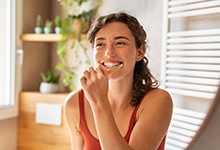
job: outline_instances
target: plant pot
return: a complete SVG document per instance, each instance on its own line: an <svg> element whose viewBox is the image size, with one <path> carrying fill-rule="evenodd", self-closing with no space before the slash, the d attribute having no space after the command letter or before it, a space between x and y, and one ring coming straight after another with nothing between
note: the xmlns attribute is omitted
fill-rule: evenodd
<svg viewBox="0 0 220 150"><path fill-rule="evenodd" d="M55 33L57 34L61 34L62 30L61 27L55 27Z"/></svg>
<svg viewBox="0 0 220 150"><path fill-rule="evenodd" d="M45 34L49 34L52 33L52 28L48 27L44 27L44 32Z"/></svg>
<svg viewBox="0 0 220 150"><path fill-rule="evenodd" d="M40 87L39 89L41 93L54 93L59 92L59 84L51 83L41 82Z"/></svg>
<svg viewBox="0 0 220 150"><path fill-rule="evenodd" d="M35 27L34 30L36 34L40 34L44 32L43 31L42 27Z"/></svg>

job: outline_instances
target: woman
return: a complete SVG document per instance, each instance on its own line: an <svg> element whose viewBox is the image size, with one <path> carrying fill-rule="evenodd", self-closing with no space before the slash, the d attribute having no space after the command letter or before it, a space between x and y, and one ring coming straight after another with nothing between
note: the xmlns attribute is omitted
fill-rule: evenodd
<svg viewBox="0 0 220 150"><path fill-rule="evenodd" d="M167 131L172 115L172 101L170 95L164 90L158 88L158 83L152 75L147 67L148 61L145 56L146 46L146 34L143 28L139 23L135 17L123 12L119 12L100 17L92 25L88 33L88 38L91 43L94 50L94 58L97 66L95 68L91 67L87 70L85 70L80 80L82 89L72 93L66 98L65 109L66 117L71 137L72 149L77 150L157 150L155 149L163 150Z"/></svg>

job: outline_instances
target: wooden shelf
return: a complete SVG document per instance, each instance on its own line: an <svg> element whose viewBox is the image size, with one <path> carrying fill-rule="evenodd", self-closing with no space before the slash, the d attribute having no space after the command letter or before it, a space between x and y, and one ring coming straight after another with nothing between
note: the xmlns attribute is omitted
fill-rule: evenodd
<svg viewBox="0 0 220 150"><path fill-rule="evenodd" d="M24 41L41 42L56 42L62 39L62 35L60 34L38 34L30 33L28 34L23 34L21 35L21 39Z"/></svg>
<svg viewBox="0 0 220 150"><path fill-rule="evenodd" d="M62 35L60 34L54 34L56 33L50 34L41 34L30 33L26 34L22 34L21 37L21 38L23 41L36 42L57 42L62 39ZM88 39L85 37L87 36L86 34L82 34L81 37L84 40ZM70 39L72 39L71 37Z"/></svg>
<svg viewBox="0 0 220 150"><path fill-rule="evenodd" d="M64 92L50 93L41 93L38 91L22 91L20 94L20 95L25 96L41 96L47 98L49 98L54 97L52 98L57 97L59 100L60 97L64 97L68 95L69 93L68 92Z"/></svg>

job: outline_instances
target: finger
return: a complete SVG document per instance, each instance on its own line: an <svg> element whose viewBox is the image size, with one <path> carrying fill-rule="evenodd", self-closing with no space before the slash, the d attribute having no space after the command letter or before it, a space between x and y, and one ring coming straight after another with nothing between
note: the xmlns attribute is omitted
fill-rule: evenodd
<svg viewBox="0 0 220 150"><path fill-rule="evenodd" d="M101 69L97 68L96 67L97 76L99 77L104 75Z"/></svg>
<svg viewBox="0 0 220 150"><path fill-rule="evenodd" d="M90 73L90 75L92 75L96 74L96 69L95 71L93 67L89 67L89 69L88 69Z"/></svg>
<svg viewBox="0 0 220 150"><path fill-rule="evenodd" d="M98 64L97 67L98 68L102 70L106 70L106 69L102 64Z"/></svg>
<svg viewBox="0 0 220 150"><path fill-rule="evenodd" d="M85 70L83 73L84 77L89 78L90 76L90 74L88 70Z"/></svg>
<svg viewBox="0 0 220 150"><path fill-rule="evenodd" d="M95 81L101 76L99 74L101 73L97 72L97 68L95 69L92 67L89 68L90 75L90 79L91 81Z"/></svg>
<svg viewBox="0 0 220 150"><path fill-rule="evenodd" d="M100 64L98 64L97 67L97 71L102 71L100 72L104 75L106 75L105 72L106 72L106 68L105 68Z"/></svg>
<svg viewBox="0 0 220 150"><path fill-rule="evenodd" d="M80 78L80 82L82 87L85 87L86 83L86 78L84 76Z"/></svg>

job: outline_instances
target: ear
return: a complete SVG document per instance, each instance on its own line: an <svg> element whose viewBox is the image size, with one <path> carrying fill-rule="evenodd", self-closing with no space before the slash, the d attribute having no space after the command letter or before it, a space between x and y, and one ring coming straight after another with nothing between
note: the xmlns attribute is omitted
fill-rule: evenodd
<svg viewBox="0 0 220 150"><path fill-rule="evenodd" d="M144 57L146 49L145 46L141 46L137 51L136 57L136 61L139 61Z"/></svg>

